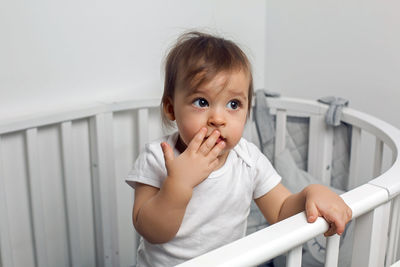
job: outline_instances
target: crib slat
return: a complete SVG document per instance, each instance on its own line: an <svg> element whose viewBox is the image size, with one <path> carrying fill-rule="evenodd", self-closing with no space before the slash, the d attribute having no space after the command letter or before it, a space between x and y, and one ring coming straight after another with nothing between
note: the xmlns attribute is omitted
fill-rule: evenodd
<svg viewBox="0 0 400 267"><path fill-rule="evenodd" d="M326 252L325 261L325 267L334 267L338 266L339 248L340 240L340 236L336 234L335 235L328 237L327 240Z"/></svg>
<svg viewBox="0 0 400 267"><path fill-rule="evenodd" d="M383 154L384 143L378 138L376 138L375 151L374 158L374 162L373 177L375 178L379 176L381 172L382 168Z"/></svg>
<svg viewBox="0 0 400 267"><path fill-rule="evenodd" d="M11 242L9 231L7 204L5 184L3 171L2 148L2 141L0 135L0 215L1 213L0 220L0 259L1 259L0 263L4 266L10 266L10 267L14 266L13 259L12 247Z"/></svg>
<svg viewBox="0 0 400 267"><path fill-rule="evenodd" d="M388 239L387 234L389 222L390 206L390 202L387 202L374 210L356 218L355 223L354 237L353 248L352 267L356 267L363 266L367 267L384 266L385 254L387 241Z"/></svg>
<svg viewBox="0 0 400 267"><path fill-rule="evenodd" d="M384 266L389 266L394 263L399 255L396 255L399 248L399 244L400 240L399 241L400 231L400 196L398 196L392 200L392 213L390 226L389 243L387 256L386 261L386 265Z"/></svg>
<svg viewBox="0 0 400 267"><path fill-rule="evenodd" d="M92 163L93 194L94 204L96 255L96 266L119 266L118 247L118 239L117 212L114 163L113 137L112 113L103 113L91 118L89 123L91 159Z"/></svg>
<svg viewBox="0 0 400 267"><path fill-rule="evenodd" d="M63 173L66 208L67 213L66 216L67 220L68 238L69 259L72 266L82 266L80 243L80 232L78 214L78 207L76 191L77 189L77 178L75 174L75 166L73 165L72 142L72 125L71 121L61 123L61 144Z"/></svg>
<svg viewBox="0 0 400 267"><path fill-rule="evenodd" d="M145 146L145 144L149 142L149 129L148 125L149 119L149 109L147 108L141 108L143 109L138 109L137 118L137 123L136 127L138 135L137 144L139 148L139 152L143 150ZM135 244L134 242L135 247L135 251L136 251L140 243L140 236L135 230ZM131 196L134 198L134 195Z"/></svg>
<svg viewBox="0 0 400 267"><path fill-rule="evenodd" d="M361 136L361 130L360 128L353 125L352 127L351 148L350 162L349 173L348 183L347 190L350 190L354 188L358 185L359 167L360 158Z"/></svg>
<svg viewBox="0 0 400 267"><path fill-rule="evenodd" d="M318 115L314 115L310 117L309 143L308 152L308 172L315 177L323 181L324 184L330 184L331 171L333 138L333 130L332 126L327 125L325 121L324 116Z"/></svg>
<svg viewBox="0 0 400 267"><path fill-rule="evenodd" d="M144 148L145 144L149 142L149 132L148 128L149 116L149 111L146 107L145 109L139 109L138 112L138 123L137 127L138 131L138 141L139 149L141 150Z"/></svg>
<svg viewBox="0 0 400 267"><path fill-rule="evenodd" d="M35 253L36 266L48 266L47 249L45 226L43 201L41 188L42 184L41 173L40 175L39 165L37 133L37 128L34 128L26 130L26 142L28 173L29 178L30 198L31 212L33 236Z"/></svg>
<svg viewBox="0 0 400 267"><path fill-rule="evenodd" d="M297 267L301 266L302 256L302 246L299 246L291 250L287 253L286 262L286 267Z"/></svg>
<svg viewBox="0 0 400 267"><path fill-rule="evenodd" d="M284 150L286 145L285 141L286 137L286 124L287 120L286 111L284 110L279 110L278 108L276 116L276 124L275 143L275 152L274 156L276 157Z"/></svg>
<svg viewBox="0 0 400 267"><path fill-rule="evenodd" d="M147 108L141 108L143 109L138 109L137 118L137 123L136 127L138 135L137 142L138 148L139 146L139 151L140 151L144 150L145 144L149 142L149 128L148 124L149 120L149 109ZM140 236L136 231L135 234L135 249L136 251L140 243ZM132 195L132 198L134 198L134 195Z"/></svg>

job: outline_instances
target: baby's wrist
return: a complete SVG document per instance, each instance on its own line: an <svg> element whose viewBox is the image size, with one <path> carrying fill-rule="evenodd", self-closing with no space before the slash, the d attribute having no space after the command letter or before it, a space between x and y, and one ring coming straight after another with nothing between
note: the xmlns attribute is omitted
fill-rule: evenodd
<svg viewBox="0 0 400 267"><path fill-rule="evenodd" d="M325 189L326 187L322 185L318 184L312 184L308 185L308 186L304 188L303 193L304 191L305 196L308 196L310 194L314 194L312 193L318 192L322 193Z"/></svg>
<svg viewBox="0 0 400 267"><path fill-rule="evenodd" d="M160 191L167 201L180 208L182 207L186 208L186 207L190 200L192 196L193 188L190 186L185 184L178 180L168 176L165 180L163 185Z"/></svg>

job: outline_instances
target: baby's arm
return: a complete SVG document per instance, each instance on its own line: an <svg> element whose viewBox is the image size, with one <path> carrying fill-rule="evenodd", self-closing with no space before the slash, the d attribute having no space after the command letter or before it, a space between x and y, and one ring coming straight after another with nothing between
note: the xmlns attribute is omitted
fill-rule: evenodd
<svg viewBox="0 0 400 267"><path fill-rule="evenodd" d="M171 147L166 143L161 144L163 151L168 175L160 189L142 184L137 184L135 191L135 199L132 216L134 225L137 231L148 241L152 243L165 243L172 239L178 231L180 226L187 206L191 198L192 194L193 188L203 181L214 169L218 164L218 155L225 146L225 142L216 143L220 133L215 131L204 141L207 129L201 129L195 136L182 154L175 158Z"/></svg>
<svg viewBox="0 0 400 267"><path fill-rule="evenodd" d="M351 210L339 196L323 185L309 185L300 192L296 194L292 194L281 184L279 184L265 195L255 200L256 203L267 220L271 224L279 221L305 210L308 222L314 222L317 218L319 216L323 217L331 226L325 234L326 237L336 233L340 235L343 233L346 224L351 220L352 214Z"/></svg>

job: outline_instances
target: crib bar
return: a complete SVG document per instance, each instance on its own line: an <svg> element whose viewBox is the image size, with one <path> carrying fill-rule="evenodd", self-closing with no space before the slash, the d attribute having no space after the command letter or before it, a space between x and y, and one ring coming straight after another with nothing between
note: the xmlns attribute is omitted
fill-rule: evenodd
<svg viewBox="0 0 400 267"><path fill-rule="evenodd" d="M312 237L325 232L328 230L328 224L324 219L319 218L312 224L307 223L305 212L302 212L247 236L243 238L197 257L179 265L179 267L197 267L209 266L230 267L255 266L284 253L296 247L300 246Z"/></svg>
<svg viewBox="0 0 400 267"><path fill-rule="evenodd" d="M148 124L149 118L149 109L147 108L141 108L143 109L138 109L137 116L137 124L136 126L138 135L137 144L139 148L139 151L143 151L145 144L149 142L149 128ZM140 242L140 236L135 230L135 249L136 251L138 247Z"/></svg>
<svg viewBox="0 0 400 267"><path fill-rule="evenodd" d="M378 177L381 173L382 168L383 152L384 144L377 136L376 141L375 147L374 162L373 177Z"/></svg>
<svg viewBox="0 0 400 267"><path fill-rule="evenodd" d="M10 266L10 267L14 266L11 239L9 232L8 213L7 208L7 204L5 184L3 169L2 148L2 141L0 135L0 215L1 213L0 220L0 266Z"/></svg>
<svg viewBox="0 0 400 267"><path fill-rule="evenodd" d="M37 136L37 128L34 128L26 130L26 142L27 164L30 193L30 202L32 225L36 266L48 266L47 257L47 249L43 203L41 187L42 183L39 165L38 145Z"/></svg>
<svg viewBox="0 0 400 267"><path fill-rule="evenodd" d="M376 118L371 116L352 109L345 109L343 111L341 120L352 125L352 126L356 126L369 133L375 136L380 138L392 151L398 151L398 144L393 137L399 135L396 134L397 130L385 122L381 121Z"/></svg>
<svg viewBox="0 0 400 267"><path fill-rule="evenodd" d="M148 127L149 115L149 110L146 108L142 109L139 109L138 112L138 123L137 127L138 133L138 142L139 148L141 151L144 147L147 142L148 144L149 138L149 131Z"/></svg>
<svg viewBox="0 0 400 267"><path fill-rule="evenodd" d="M360 158L361 136L361 128L358 127L353 125L352 127L351 148L349 174L347 190L350 190L354 188L358 185L359 167Z"/></svg>
<svg viewBox="0 0 400 267"><path fill-rule="evenodd" d="M90 119L89 127L91 146L92 176L93 190L94 210L95 230L96 252L96 266L119 266L118 247L118 238L116 194L114 175L113 137L112 113L103 113L95 116Z"/></svg>
<svg viewBox="0 0 400 267"><path fill-rule="evenodd" d="M58 123L62 121L71 121L80 119L85 118L89 118L98 114L108 112L115 112L125 110L131 110L141 108L157 107L161 101L157 98L152 98L150 99L139 99L122 102L114 103L102 104L94 106L87 106L80 109L75 110L71 110L68 112L62 112L56 111L44 116L31 116L24 118L20 120L11 119L10 121L5 120L0 122L0 134L15 132L23 129L34 128Z"/></svg>
<svg viewBox="0 0 400 267"><path fill-rule="evenodd" d="M291 250L287 253L286 262L286 267L297 267L301 266L302 256L302 246L299 246Z"/></svg>
<svg viewBox="0 0 400 267"><path fill-rule="evenodd" d="M321 180L325 184L330 185L331 170L333 138L333 128L325 123L324 116L318 115L320 116L314 115L310 117L309 145L308 150L308 172L313 176Z"/></svg>
<svg viewBox="0 0 400 267"><path fill-rule="evenodd" d="M337 267L338 265L339 251L340 240L340 236L336 234L327 238L326 252L325 259L325 267Z"/></svg>
<svg viewBox="0 0 400 267"><path fill-rule="evenodd" d="M105 134L105 150L101 150L104 152L107 152L107 154L102 156L102 160L106 160L101 162L101 166L106 166L103 173L105 175L100 178L103 184L107 189L108 201L110 210L106 213L102 212L103 214L107 215L107 226L108 224L110 229L111 235L111 239L112 267L119 267L119 251L118 230L117 197L117 192L115 178L115 158L114 153L113 116L113 112L108 112L103 115L104 117L104 125L102 130Z"/></svg>
<svg viewBox="0 0 400 267"><path fill-rule="evenodd" d="M285 145L286 129L286 123L287 119L286 112L287 111L278 109L277 111L276 118L276 124L275 143L275 158L285 149L286 143Z"/></svg>
<svg viewBox="0 0 400 267"><path fill-rule="evenodd" d="M72 266L82 266L80 243L80 235L77 197L76 193L77 189L77 180L75 166L73 165L72 142L72 125L71 121L61 123L61 143L62 163L65 200L67 224L68 252L70 262Z"/></svg>
<svg viewBox="0 0 400 267"><path fill-rule="evenodd" d="M279 109L286 109L289 113L302 114L306 116L310 115L316 115L325 114L327 109L327 105L313 101L301 99L297 99L285 97L273 98L275 97L267 97L268 105L272 110Z"/></svg>
<svg viewBox="0 0 400 267"><path fill-rule="evenodd" d="M387 242L387 234L389 222L390 206L390 202L383 204L372 211L361 216L355 220L354 240L353 247L352 267L365 266L365 267L384 266L386 246Z"/></svg>
<svg viewBox="0 0 400 267"><path fill-rule="evenodd" d="M399 244L400 240L399 241L400 231L400 195L398 196L392 200L392 213L390 226L388 251L386 261L386 266L389 266L394 263L400 255L396 255L399 248Z"/></svg>

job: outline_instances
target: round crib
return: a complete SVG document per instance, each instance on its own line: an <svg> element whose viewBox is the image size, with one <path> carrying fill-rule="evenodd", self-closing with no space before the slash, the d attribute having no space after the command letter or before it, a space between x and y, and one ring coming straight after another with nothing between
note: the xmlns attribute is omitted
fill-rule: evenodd
<svg viewBox="0 0 400 267"><path fill-rule="evenodd" d="M159 99L138 100L115 103L107 103L45 115L40 114L0 122L0 239L1 243L0 266L132 266L135 262L135 253L138 239L131 222L133 190L123 182L136 157L145 143L163 134L159 112ZM400 227L400 162L398 155L400 144L400 131L387 123L368 115L349 108L343 108L342 121L352 126L350 164L348 184L349 191L340 195L353 210L354 232L351 266L390 266L400 259L399 237ZM286 266L301 266L303 244L312 238L326 231L329 225L320 217L314 224L307 224L304 212L287 219L185 263L180 266L249 266L256 265L283 254L287 255ZM276 117L275 148L279 150L285 148L286 118L292 116L309 118L308 172L324 180L329 179L332 148L332 129L325 124L324 117L328 107L318 102L279 97L267 99L270 110ZM327 242L325 266L338 266L340 236L331 236ZM375 140L374 148L370 150L371 142L363 142L365 135ZM371 156L370 163L362 162L367 150ZM372 166L371 175L365 175L368 166Z"/></svg>

